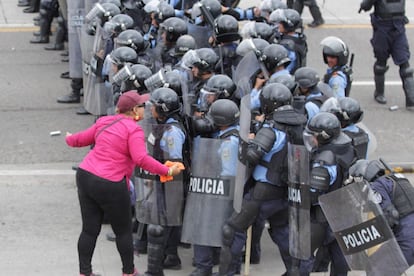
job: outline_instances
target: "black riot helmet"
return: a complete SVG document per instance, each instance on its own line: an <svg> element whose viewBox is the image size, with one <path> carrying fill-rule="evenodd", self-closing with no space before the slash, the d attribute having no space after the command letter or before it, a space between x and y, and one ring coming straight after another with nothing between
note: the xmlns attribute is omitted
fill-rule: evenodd
<svg viewBox="0 0 414 276"><path fill-rule="evenodd" d="M123 46L118 48L114 49L110 55L110 59L112 63L116 64L118 67L118 69L125 65L127 63L136 63L137 59L137 54L132 48Z"/></svg>
<svg viewBox="0 0 414 276"><path fill-rule="evenodd" d="M341 123L341 127L344 128L352 124L358 123L362 120L363 116L363 112L360 107L360 105L358 101L352 98L346 97L338 99L334 97L331 97L325 101L320 108L320 111L332 113L337 116Z"/></svg>
<svg viewBox="0 0 414 276"><path fill-rule="evenodd" d="M209 72L214 72L215 68L216 65L219 59L219 57L212 48L200 48L195 50L196 57L193 64L192 65L198 68L200 72L200 73Z"/></svg>
<svg viewBox="0 0 414 276"><path fill-rule="evenodd" d="M143 52L146 48L147 46L145 42L143 37L140 32L136 30L130 29L131 30L126 30L121 32L115 39L115 48L117 48L123 46L129 47L133 49L138 53L139 53Z"/></svg>
<svg viewBox="0 0 414 276"><path fill-rule="evenodd" d="M341 127L339 119L335 115L331 113L325 112L320 112L313 116L310 120L307 125L304 132L304 139L305 143L309 140L308 137L314 137L318 143L318 145L322 145L326 144L330 142L339 136L341 132Z"/></svg>
<svg viewBox="0 0 414 276"><path fill-rule="evenodd" d="M269 79L268 84L273 83L280 83L286 86L291 92L292 93L296 90L297 86L297 84L293 76L289 74L280 74L282 75L273 76Z"/></svg>
<svg viewBox="0 0 414 276"><path fill-rule="evenodd" d="M201 11L200 6L203 6L209 11L213 18L217 18L221 13L221 3L217 0L201 0L193 5L192 9L191 14L192 19L194 20L198 17L203 15Z"/></svg>
<svg viewBox="0 0 414 276"><path fill-rule="evenodd" d="M160 2L159 7L158 5L158 10L154 12L154 17L157 21L159 23L163 22L167 19L175 16L175 11L173 7L167 3L165 2Z"/></svg>
<svg viewBox="0 0 414 276"><path fill-rule="evenodd" d="M123 31L133 28L134 22L133 18L128 15L124 14L117 14L110 20L104 24L104 30L109 34L113 34L116 36Z"/></svg>
<svg viewBox="0 0 414 276"><path fill-rule="evenodd" d="M342 115L340 119L343 128L344 127L349 126L349 125L358 123L359 122L363 119L363 112L358 101L352 98L349 97L339 98L339 104L342 111Z"/></svg>
<svg viewBox="0 0 414 276"><path fill-rule="evenodd" d="M385 174L385 169L382 163L377 160L369 160L361 159L357 161L349 168L349 175L353 177L362 177L366 180L370 182L375 181L375 179Z"/></svg>
<svg viewBox="0 0 414 276"><path fill-rule="evenodd" d="M217 17L214 21L214 31L216 39L219 43L237 41L235 40L240 40L241 38L238 32L239 32L239 27L238 22L233 16L224 14L226 15L221 15Z"/></svg>
<svg viewBox="0 0 414 276"><path fill-rule="evenodd" d="M326 65L327 63L327 56L333 56L338 58L338 66L342 66L346 64L348 62L349 54L348 46L343 42L340 38L332 36L330 36L323 39L320 44L323 46L323 58Z"/></svg>
<svg viewBox="0 0 414 276"><path fill-rule="evenodd" d="M127 87L128 85L133 87L133 89L137 89L139 93L140 92L146 91L147 89L144 83L144 81L152 75L152 73L150 69L144 65L140 64L136 64L131 66L131 70L132 74L125 82Z"/></svg>
<svg viewBox="0 0 414 276"><path fill-rule="evenodd" d="M99 17L101 20L101 24L103 24L108 21L110 20L116 15L120 14L121 12L119 8L119 7L112 3L103 3L102 5L103 11L99 16Z"/></svg>
<svg viewBox="0 0 414 276"><path fill-rule="evenodd" d="M176 113L180 112L181 108L180 102L179 98L177 94L173 89L169 88L161 87L163 88L158 88L151 92L150 97L150 101L155 107L156 112L161 116L164 117L168 117L175 113Z"/></svg>
<svg viewBox="0 0 414 276"><path fill-rule="evenodd" d="M177 17L171 17L163 21L160 25L161 31L167 32L166 33L166 38L167 42L176 42L178 38L182 35L187 34L188 31L186 22L182 19Z"/></svg>
<svg viewBox="0 0 414 276"><path fill-rule="evenodd" d="M244 25L240 32L241 36L245 39L250 38L260 38L266 40L267 42L274 33L274 31L273 27L268 24L264 22L261 22L251 21L244 24Z"/></svg>
<svg viewBox="0 0 414 276"><path fill-rule="evenodd" d="M319 75L315 69L308 67L302 67L298 69L297 69L294 74L296 82L297 82L299 87L304 88L312 88L316 86L320 80L320 79Z"/></svg>
<svg viewBox="0 0 414 276"><path fill-rule="evenodd" d="M284 29L288 32L294 32L294 31L302 26L302 20L300 15L296 10L292 9L284 9L283 11L283 15L279 23L283 25Z"/></svg>
<svg viewBox="0 0 414 276"><path fill-rule="evenodd" d="M263 39L259 38L248 38L250 39L245 39L240 42L236 49L236 53L241 56L244 56L251 51L255 52L257 56L261 56L263 51L266 47L270 45L269 42Z"/></svg>
<svg viewBox="0 0 414 276"><path fill-rule="evenodd" d="M292 100L292 95L289 89L285 85L278 83L273 83L267 84L263 87L262 93L261 91L259 98L261 106L262 111L266 116L271 114L277 109L282 106L290 105Z"/></svg>
<svg viewBox="0 0 414 276"><path fill-rule="evenodd" d="M187 52L190 50L193 50L197 48L197 45L195 40L194 37L188 34L186 34L179 37L176 42L175 49L175 55L181 57Z"/></svg>
<svg viewBox="0 0 414 276"><path fill-rule="evenodd" d="M239 108L234 102L228 99L219 99L212 103L209 110L207 114L207 118L211 120L215 126L231 126L237 124L240 116Z"/></svg>
<svg viewBox="0 0 414 276"><path fill-rule="evenodd" d="M208 80L203 87L203 91L204 90L211 93L215 93L217 97L217 99L230 99L235 91L236 90L236 86L232 79L228 76L223 74L217 74L208 79Z"/></svg>
<svg viewBox="0 0 414 276"><path fill-rule="evenodd" d="M273 72L276 67L283 66L288 66L291 61L288 56L288 51L282 46L278 44L270 44L270 45L265 48L264 48L263 52L262 59L266 67L269 72Z"/></svg>

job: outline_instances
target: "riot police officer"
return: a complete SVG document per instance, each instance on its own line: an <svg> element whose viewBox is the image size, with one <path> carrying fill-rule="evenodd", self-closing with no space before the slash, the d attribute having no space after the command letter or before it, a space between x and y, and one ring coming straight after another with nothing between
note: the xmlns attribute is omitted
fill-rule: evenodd
<svg viewBox="0 0 414 276"><path fill-rule="evenodd" d="M238 32L239 30L238 24L237 20L233 17L229 15L221 15L214 20L214 35L210 38L210 43L218 56L220 57L219 61L217 65L216 71L229 76L232 77L234 71L241 57L236 53L237 43L241 38Z"/></svg>
<svg viewBox="0 0 414 276"><path fill-rule="evenodd" d="M219 59L218 55L215 53L213 49L209 48L200 48L193 51L194 55L191 62L190 66L193 79L192 83L189 84L189 93L192 94L195 102L192 104L197 104L199 96L200 90L208 80L210 78L215 74L215 68L217 63Z"/></svg>
<svg viewBox="0 0 414 276"><path fill-rule="evenodd" d="M297 70L294 75L295 79L298 84L298 88L299 96L294 98L294 107L298 109L302 112L307 115L309 121L317 112L318 114L321 105L327 98L320 90L318 87L318 83L320 79L318 74L316 70L312 68L308 67L302 67Z"/></svg>
<svg viewBox="0 0 414 276"><path fill-rule="evenodd" d="M358 160L355 164L350 167L349 171L350 177L363 177L366 181L370 182L370 186L374 193L374 197L382 209L389 225L391 228L409 266L414 265L414 232L411 230L414 225L414 211L413 207L414 195L414 188L407 178L398 173L393 173L385 174L385 167L377 160Z"/></svg>
<svg viewBox="0 0 414 276"><path fill-rule="evenodd" d="M107 61L109 67L107 72L108 80L112 86L113 104L116 105L121 92L121 88L122 80L113 77L128 64L135 64L137 59L137 54L133 49L128 47L123 46L118 48L117 48L108 56ZM116 75L119 76L121 75Z"/></svg>
<svg viewBox="0 0 414 276"><path fill-rule="evenodd" d="M356 99L348 97L338 99L334 97L330 98L322 104L320 111L324 111L332 113L337 116L341 123L341 127L343 132L352 139L353 145L356 151L357 159L365 159L367 155L369 139L368 133L357 125L357 123L361 122L363 118L364 113L360 106L359 102Z"/></svg>
<svg viewBox="0 0 414 276"><path fill-rule="evenodd" d="M178 63L178 59L175 53L175 47L177 39L182 35L187 34L187 27L186 23L183 19L176 17L172 17L167 19L160 23L161 39L160 43L155 47L154 51L161 59L160 67L164 67L171 70L174 65Z"/></svg>
<svg viewBox="0 0 414 276"><path fill-rule="evenodd" d="M183 175L176 176L173 180L167 183L161 183L159 178L154 178L142 172L139 174L142 179L148 179L143 182L138 182L140 191L144 191L144 186L151 191L147 196L143 195L138 199L137 212L137 217L140 222L148 224L147 230L148 246L147 252L148 256L147 269L145 275L163 275L163 264L167 258L170 264L173 258L177 265L181 264L177 249L179 238L177 238L178 229L182 222L182 216L184 193ZM186 134L181 120L180 113L181 107L178 96L171 88L158 88L151 93L150 98L150 109L153 117L157 123L150 128L147 145L154 158L162 162L169 160L183 162L183 151L186 140ZM171 244L174 240L175 245Z"/></svg>
<svg viewBox="0 0 414 276"><path fill-rule="evenodd" d="M263 62L271 77L276 77L282 75L288 75L290 74L287 68L291 61L288 56L288 52L283 46L276 44L270 44L264 48L262 53L262 57ZM256 77L253 88L250 94L251 98L251 108L256 109L260 107L260 102L259 98L262 88L265 84L267 80L265 78L263 72L259 72Z"/></svg>
<svg viewBox="0 0 414 276"><path fill-rule="evenodd" d="M371 15L371 23L373 27L373 37L371 40L376 61L373 68L374 72L375 88L374 97L377 102L381 104L386 104L386 99L384 93L385 74L388 69L387 60L391 56L395 64L399 66L399 72L403 85L403 89L405 93L406 103L407 110L414 111L414 85L413 70L410 66L409 62L410 56L409 46L404 25L409 22L405 14L405 0L394 1L376 0L362 0L360 10L368 11L374 6L374 11Z"/></svg>
<svg viewBox="0 0 414 276"><path fill-rule="evenodd" d="M278 20L278 29L273 38L274 42L283 45L287 49L289 53L289 57L291 61L287 68L292 75L297 69L301 67L306 66L306 60L308 49L307 42L307 38L303 31L302 20L299 13L293 9L284 9L279 12L280 17Z"/></svg>
<svg viewBox="0 0 414 276"><path fill-rule="evenodd" d="M240 112L238 106L232 101L228 99L219 99L211 105L206 117L212 125L211 129L215 132L212 139L219 139L217 146L208 150L214 151L213 154L218 154L220 165L219 167L218 178L223 179L233 179L236 175L239 139L238 129L238 124ZM196 268L190 275L193 276L207 276L212 275L212 269L214 265L215 256L219 254L220 247L216 246L222 241L212 240L208 244L198 239L192 240L194 252L194 261ZM219 197L215 199L210 199L210 204L217 207L210 207L215 210L214 215L219 212L225 215L216 216L215 220L209 230L209 235L216 237L221 237L221 227L233 210L232 205L233 196L231 194L228 200L226 198L227 204L223 204L223 199ZM192 213L194 208L193 204L198 202L192 201L190 197L186 212ZM198 216L199 219L207 219L204 215L209 211L213 214L212 210L203 210ZM187 223L199 225L194 221L187 221ZM184 238L185 238L188 231L184 231ZM210 139L206 139L201 142L207 141ZM216 161L216 159L206 161ZM210 196L204 195L208 198Z"/></svg>
<svg viewBox="0 0 414 276"><path fill-rule="evenodd" d="M324 82L328 84L331 87L335 97L341 98L347 96L349 96L352 82L352 68L349 66L347 64L350 53L347 45L339 38L330 36L325 38L321 41L324 62L328 65L327 71L324 77Z"/></svg>
<svg viewBox="0 0 414 276"><path fill-rule="evenodd" d="M331 275L347 275L348 267L344 257L336 240L321 210L318 200L319 195L338 189L342 186L343 181L347 178L349 168L356 158L351 139L342 132L340 122L334 114L326 112L320 112L309 120L307 125L303 133L304 145L311 154L310 175L311 217L311 230L312 248L311 252L315 252L316 249L323 245L327 247L332 260L331 269ZM312 271L312 262L306 262L308 272Z"/></svg>
<svg viewBox="0 0 414 276"><path fill-rule="evenodd" d="M273 116L276 111L281 109L285 106L290 105L292 96L288 88L281 84L274 83L264 87L260 97L262 110L265 115L265 121L249 144L247 149L245 158L250 166L253 167L253 173L251 177L251 184L248 192L244 197L240 212L232 214L223 227L223 245L221 249L219 275L234 275L237 269L237 260L240 256L244 244L245 238L244 234L247 229L255 220L259 215L262 219L266 219L277 213L279 220L271 220L279 225L284 225L286 231L276 231L272 234L277 235L272 239L277 243L287 270L289 271L290 267L290 262L287 225L287 192L286 179L284 175L287 155L287 134L280 126L273 121Z"/></svg>

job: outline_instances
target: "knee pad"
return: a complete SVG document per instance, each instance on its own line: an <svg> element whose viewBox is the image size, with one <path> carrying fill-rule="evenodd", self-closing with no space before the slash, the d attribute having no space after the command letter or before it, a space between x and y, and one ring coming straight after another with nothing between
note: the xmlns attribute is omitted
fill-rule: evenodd
<svg viewBox="0 0 414 276"><path fill-rule="evenodd" d="M386 64L382 65L377 62L374 65L374 74L377 75L384 75L387 71L389 67Z"/></svg>
<svg viewBox="0 0 414 276"><path fill-rule="evenodd" d="M401 77L402 78L413 77L413 75L414 69L409 67L409 64L405 66L401 65L400 66L399 73ZM406 62L405 64L407 64Z"/></svg>
<svg viewBox="0 0 414 276"><path fill-rule="evenodd" d="M49 11L45 9L41 8L39 11L39 15L42 17L47 17L49 13Z"/></svg>
<svg viewBox="0 0 414 276"><path fill-rule="evenodd" d="M235 231L233 227L226 223L223 226L222 231L223 245L226 246L231 247L232 244L234 239Z"/></svg>
<svg viewBox="0 0 414 276"><path fill-rule="evenodd" d="M147 234L155 238L159 238L159 237L163 236L164 232L164 228L163 226L150 224L147 228Z"/></svg>

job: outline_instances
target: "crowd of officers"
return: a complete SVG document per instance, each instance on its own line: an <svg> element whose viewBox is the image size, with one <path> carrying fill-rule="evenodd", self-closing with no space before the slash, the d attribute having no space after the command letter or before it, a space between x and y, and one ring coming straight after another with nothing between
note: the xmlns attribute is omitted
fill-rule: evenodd
<svg viewBox="0 0 414 276"><path fill-rule="evenodd" d="M346 275L350 269L318 203L319 196L341 188L349 175L349 169L357 160L367 158L369 135L357 125L363 118L363 112L357 100L349 97L352 83L352 55L345 42L338 37L330 36L322 40L323 60L328 67L322 79L316 70L306 66L307 45L300 13L294 7L311 1L294 1L264 0L256 7L241 10L234 1L203 0L199 1L129 0L69 1L66 12L56 0L40 0L40 33L32 43L49 43L51 20L61 12L59 26L69 32L57 37L54 49L62 49L67 34L72 92L58 99L62 103L78 103L83 90L83 105L87 112L98 117L114 113L118 98L122 93L133 90L140 94L150 93L147 114L142 126L146 132L148 150L158 161L175 160L185 163L186 171L171 182L161 183L158 177L137 170L131 197L135 223L135 247L140 254L148 253L146 275L164 275L164 269L182 269L177 250L178 245L191 244L194 255L192 276L212 275L214 266L219 265L218 275L232 275L240 273L247 228L253 225L251 263L260 263L260 238L267 222L272 240L277 245L286 268L286 275L308 275L313 271L327 271L326 263L331 262L331 275ZM288 187L292 179L289 175L289 153L292 148L303 149L310 155L307 164L311 224L311 255L307 258L295 258L290 241L289 201L296 201ZM396 204L390 199L397 212L404 209L404 218L413 212L401 207L414 196L407 190ZM410 265L414 262L411 238L404 253ZM386 184L398 186L398 180ZM394 230L399 220L394 217ZM366 177L367 181L374 181L374 177ZM323 23L321 17L315 27Z"/></svg>

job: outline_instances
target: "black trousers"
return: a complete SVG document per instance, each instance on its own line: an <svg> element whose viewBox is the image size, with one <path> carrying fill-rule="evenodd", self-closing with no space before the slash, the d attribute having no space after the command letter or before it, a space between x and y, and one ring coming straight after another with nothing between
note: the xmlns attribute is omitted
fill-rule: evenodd
<svg viewBox="0 0 414 276"><path fill-rule="evenodd" d="M122 269L123 273L130 274L134 272L132 230L130 197L127 184L125 178L119 182L113 182L99 177L79 168L76 175L76 179L82 219L82 230L78 242L78 249L80 272L82 274L88 275L93 272L91 262L96 243L97 238L101 230L104 214L108 220L116 236L116 245L121 258L123 267Z"/></svg>

